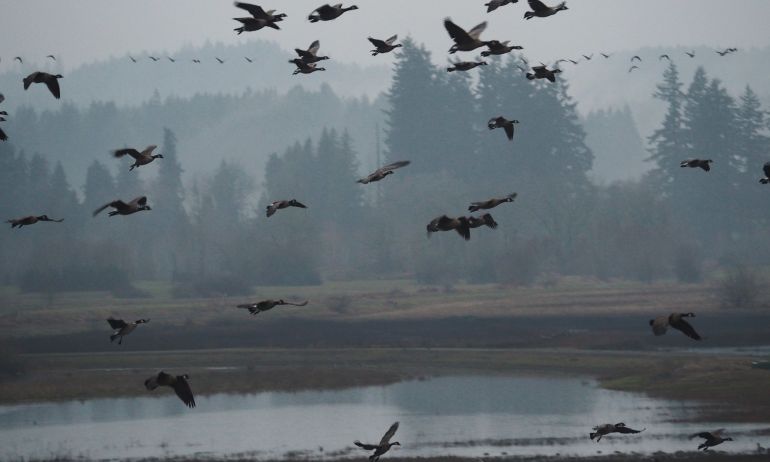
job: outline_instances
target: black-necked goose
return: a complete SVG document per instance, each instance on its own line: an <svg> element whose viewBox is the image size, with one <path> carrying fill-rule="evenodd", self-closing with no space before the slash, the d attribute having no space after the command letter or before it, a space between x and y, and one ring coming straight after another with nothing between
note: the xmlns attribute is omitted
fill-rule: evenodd
<svg viewBox="0 0 770 462"><path fill-rule="evenodd" d="M407 166L412 162L409 161L398 161L382 167L378 169L364 178L357 180L357 183L366 184L379 181L390 175L394 173L394 170Z"/></svg>
<svg viewBox="0 0 770 462"><path fill-rule="evenodd" d="M518 124L520 122L517 120L509 120L502 116L498 116L500 117L493 118L488 121L488 126L489 130L493 130L499 128L503 128L505 132L508 139L513 141L514 133L514 124Z"/></svg>
<svg viewBox="0 0 770 462"><path fill-rule="evenodd" d="M468 219L465 217L451 218L446 215L443 215L432 220L427 226L428 238L434 232L455 230L459 234L466 240L470 240L470 229Z"/></svg>
<svg viewBox="0 0 770 462"><path fill-rule="evenodd" d="M261 7L257 5L241 2L235 2L234 6L241 9L245 10L251 14L251 18L232 18L244 24L242 27L234 29L239 35L243 32L256 31L265 27L269 27L280 31L280 27L274 23L282 21L287 15L283 13L275 14L275 10L266 11Z"/></svg>
<svg viewBox="0 0 770 462"><path fill-rule="evenodd" d="M397 48L404 46L401 44L394 44L398 37L398 35L394 35L389 38L385 40L376 39L368 36L368 39L375 48L374 50L371 50L372 56L376 56L379 54L389 53Z"/></svg>
<svg viewBox="0 0 770 462"><path fill-rule="evenodd" d="M318 53L320 49L320 41L318 40L313 41L307 49L308 50L303 50L295 47L295 51L303 62L310 64L316 63L323 60L327 60L330 58L327 56L319 56ZM289 62L291 62L296 64L294 60Z"/></svg>
<svg viewBox="0 0 770 462"><path fill-rule="evenodd" d="M150 145L141 152L132 148L126 148L113 151L114 157L121 158L127 155L131 156L136 162L130 167L129 171L152 162L156 159L163 159L163 154L157 154L153 155L152 152L158 147L155 145Z"/></svg>
<svg viewBox="0 0 770 462"><path fill-rule="evenodd" d="M594 440L595 437L597 442L599 442L603 436L613 433L629 434L633 434L640 433L646 430L646 428L641 430L635 430L628 427L622 422L615 424L605 424L593 427L594 432L589 433L590 440Z"/></svg>
<svg viewBox="0 0 770 462"><path fill-rule="evenodd" d="M358 440L354 441L355 445L365 450L369 451L373 450L375 451L369 458L369 462L376 462L379 460L380 456L388 452L392 446L396 445L400 446L400 442L395 442L391 443L390 441L395 434L399 426L399 422L395 422L387 431L378 444L369 444L363 443Z"/></svg>
<svg viewBox="0 0 770 462"><path fill-rule="evenodd" d="M514 193L502 198L493 198L485 201L477 202L472 202L468 209L471 213L475 212L479 210L487 210L492 209L504 203L513 202L517 196L517 193Z"/></svg>
<svg viewBox="0 0 770 462"><path fill-rule="evenodd" d="M556 82L556 74L561 73L561 70L557 68L552 70L549 70L546 65L542 65L538 66L532 66L532 72L527 72L526 75L527 79L531 80L538 79L546 79L552 82Z"/></svg>
<svg viewBox="0 0 770 462"><path fill-rule="evenodd" d="M489 13L501 7L509 4L513 4L518 2L518 0L490 0L490 2L485 4L486 7L487 5L487 12Z"/></svg>
<svg viewBox="0 0 770 462"><path fill-rule="evenodd" d="M314 10L308 17L308 20L312 23L320 21L330 21L336 19L346 12L359 9L355 4L349 7L343 7L342 4L337 4L333 6L326 4Z"/></svg>
<svg viewBox="0 0 770 462"><path fill-rule="evenodd" d="M684 318L689 317L695 317L695 313L689 312L691 313L672 313L667 316L665 315L649 320L649 324L656 336L664 335L669 327L679 330L687 336L695 340L702 340L702 338L695 330Z"/></svg>
<svg viewBox="0 0 770 462"><path fill-rule="evenodd" d="M140 324L148 323L151 319L140 319L133 322L127 322L121 319L116 319L111 317L106 320L114 331L110 338L111 343L116 339L119 339L119 345L122 344L123 337L134 331L138 326Z"/></svg>
<svg viewBox="0 0 770 462"><path fill-rule="evenodd" d="M28 216L16 219L7 220L7 223L10 223L12 228L20 228L24 226L28 226L40 222L53 222L60 223L64 221L63 219L51 219L46 215L42 215L40 216Z"/></svg>
<svg viewBox="0 0 770 462"><path fill-rule="evenodd" d="M290 207L294 207L306 209L308 207L294 199L290 200L284 200L272 202L271 204L266 207L266 216L270 217L276 213L276 211Z"/></svg>
<svg viewBox="0 0 770 462"><path fill-rule="evenodd" d="M699 159L689 159L685 160L680 163L680 167L685 168L685 167L694 168L700 168L707 172L711 169L710 165L714 161L710 159Z"/></svg>
<svg viewBox="0 0 770 462"><path fill-rule="evenodd" d="M147 196L140 196L127 203L121 200L116 200L106 204L97 209L93 213L94 217L107 208L110 207L116 209L108 214L111 217L117 215L130 215L142 211L148 211L152 209L147 203Z"/></svg>
<svg viewBox="0 0 770 462"><path fill-rule="evenodd" d="M482 51L481 54L482 57L488 57L492 55L503 55L509 53L514 50L520 50L524 48L517 45L509 45L510 41L505 41L501 42L497 40L492 40L487 42L488 50Z"/></svg>
<svg viewBox="0 0 770 462"><path fill-rule="evenodd" d="M33 73L24 78L23 81L24 89L27 90L32 83L44 83L53 96L57 99L60 99L60 88L57 80L64 77L60 74L55 75L42 72L33 72Z"/></svg>
<svg viewBox="0 0 770 462"><path fill-rule="evenodd" d="M480 36L487 26L487 22L482 22L467 32L462 28L453 23L449 17L444 20L444 26L448 33L455 43L450 49L449 52L453 54L459 51L472 51L476 49L487 45L487 42L480 40Z"/></svg>
<svg viewBox="0 0 770 462"><path fill-rule="evenodd" d="M553 7L549 7L539 0L528 0L528 3L532 11L525 12L524 18L528 20L534 17L548 17L554 15L560 11L567 10L566 2L562 2L557 5Z"/></svg>
<svg viewBox="0 0 770 462"><path fill-rule="evenodd" d="M270 310L277 306L285 306L283 305L302 307L306 306L309 302L307 300L303 302L299 303L293 303L287 302L282 299L278 300L264 300L256 303L236 305L238 309L246 309L253 315L259 314L259 313Z"/></svg>
<svg viewBox="0 0 770 462"><path fill-rule="evenodd" d="M690 439L699 438L705 439L705 441L699 445L697 449L700 450L707 451L711 447L716 446L724 442L729 441L733 441L732 437L726 437L726 438L722 436L724 429L720 429L713 432L702 432L696 433L690 436Z"/></svg>
<svg viewBox="0 0 770 462"><path fill-rule="evenodd" d="M303 74L311 74L318 71L326 71L326 68L317 66L316 63L307 63L300 58L297 58L289 61L289 62L295 64L297 68L293 71L292 75Z"/></svg>
<svg viewBox="0 0 770 462"><path fill-rule="evenodd" d="M447 68L447 72L461 71L464 72L469 71L477 67L482 66L486 66L488 63L485 61L472 62L466 61L461 61L459 62L454 62L452 66Z"/></svg>
<svg viewBox="0 0 770 462"><path fill-rule="evenodd" d="M160 386L167 386L173 389L183 403L190 408L194 408L196 405L191 387L188 382L189 378L187 374L176 376L171 375L161 371L155 376L148 378L144 383L146 388L151 391L154 390Z"/></svg>

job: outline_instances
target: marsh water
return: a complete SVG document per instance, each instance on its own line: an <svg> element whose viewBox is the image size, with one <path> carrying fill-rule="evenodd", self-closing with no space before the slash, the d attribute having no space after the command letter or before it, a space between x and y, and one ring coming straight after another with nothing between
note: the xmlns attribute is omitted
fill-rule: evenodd
<svg viewBox="0 0 770 462"><path fill-rule="evenodd" d="M79 458L91 460L192 456L223 459L238 455L257 459L303 457L323 458L365 456L351 444L355 439L377 443L392 421L402 422L395 439L403 445L393 451L401 456L457 455L471 456L498 455L591 455L616 451L646 453L694 450L697 442L686 439L688 434L727 426L736 440L719 448L731 452L751 451L758 441L752 432L770 426L758 424L680 423L698 414L697 403L670 402L630 393L602 390L592 380L576 378L458 376L336 391L271 392L248 395L216 395L197 398L198 408L188 410L169 389L145 398L103 399L0 407L0 460ZM586 437L594 424L621 421L636 429L648 428L638 435L608 436L597 444Z"/></svg>

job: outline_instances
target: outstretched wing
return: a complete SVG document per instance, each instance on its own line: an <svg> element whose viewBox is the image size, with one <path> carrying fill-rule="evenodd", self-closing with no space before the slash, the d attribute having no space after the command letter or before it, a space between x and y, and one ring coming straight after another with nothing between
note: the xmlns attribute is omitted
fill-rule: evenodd
<svg viewBox="0 0 770 462"><path fill-rule="evenodd" d="M313 41L310 46L307 51L307 52L313 54L311 55L316 55L318 52L320 48L320 41L318 40Z"/></svg>
<svg viewBox="0 0 770 462"><path fill-rule="evenodd" d="M513 141L514 133L514 127L513 123L509 123L504 125L504 129L508 139Z"/></svg>
<svg viewBox="0 0 770 462"><path fill-rule="evenodd" d="M469 31L468 30L468 35L474 39L478 40L481 34L487 27L487 22L483 22L477 25Z"/></svg>
<svg viewBox="0 0 770 462"><path fill-rule="evenodd" d="M390 171L403 167L407 166L412 162L408 161L399 161L392 163L382 167L380 170L385 171Z"/></svg>
<svg viewBox="0 0 770 462"><path fill-rule="evenodd" d="M122 156L128 155L134 158L134 159L138 159L141 155L138 150L131 148L126 148L124 149L120 149L113 151L113 153L114 157L119 158L124 157Z"/></svg>
<svg viewBox="0 0 770 462"><path fill-rule="evenodd" d="M192 391L190 386L187 380L182 376L177 376L173 388L177 396L181 399L184 404L190 408L194 408L196 405Z"/></svg>
<svg viewBox="0 0 770 462"><path fill-rule="evenodd" d="M141 197L134 198L130 203L130 205L137 205L142 206L146 205L147 201L147 197L145 196L139 196Z"/></svg>
<svg viewBox="0 0 770 462"><path fill-rule="evenodd" d="M660 316L650 321L650 325L653 331L656 336L660 336L665 334L667 330L668 326L668 316Z"/></svg>
<svg viewBox="0 0 770 462"><path fill-rule="evenodd" d="M372 37L368 37L368 39L372 44L374 46L377 48L382 48L387 46L386 42L382 40L373 38Z"/></svg>
<svg viewBox="0 0 770 462"><path fill-rule="evenodd" d="M395 434L399 426L399 422L394 422L388 430L383 436L380 442L380 446L387 446L390 440Z"/></svg>
<svg viewBox="0 0 770 462"><path fill-rule="evenodd" d="M387 39L386 42L389 45L391 45L397 40L398 36L399 35L393 35L393 36Z"/></svg>
<svg viewBox="0 0 770 462"><path fill-rule="evenodd" d="M102 212L104 210L109 207L113 207L117 209L119 209L128 206L124 202L120 200L116 200L106 204L100 207L94 211L92 215L95 216Z"/></svg>
<svg viewBox="0 0 770 462"><path fill-rule="evenodd" d="M318 13L320 15L328 15L333 14L336 12L335 8L329 5L329 4L325 4L315 10L314 9L314 13Z"/></svg>
<svg viewBox="0 0 770 462"><path fill-rule="evenodd" d="M707 432L698 432L700 433L696 433L689 436L689 439L700 438L701 438L709 440L714 439L714 435L711 434L713 433Z"/></svg>
<svg viewBox="0 0 770 462"><path fill-rule="evenodd" d="M539 13L540 12L545 12L549 10L549 7L548 7L543 3L539 0L528 0L529 5L532 10Z"/></svg>
<svg viewBox="0 0 770 462"><path fill-rule="evenodd" d="M287 305L301 307L305 306L310 302L306 300L306 301L299 303L289 303L287 302L283 304Z"/></svg>
<svg viewBox="0 0 770 462"><path fill-rule="evenodd" d="M235 6L239 8L243 9L249 12L254 18L261 19L269 19L270 17L260 6L247 3L235 2Z"/></svg>
<svg viewBox="0 0 770 462"><path fill-rule="evenodd" d="M679 330L689 337L695 340L701 340L701 337L689 323L685 319L680 319L676 324L671 326Z"/></svg>
<svg viewBox="0 0 770 462"><path fill-rule="evenodd" d="M374 450L378 448L378 446L377 445L367 444L361 442L357 440L353 443L357 446L365 450Z"/></svg>
<svg viewBox="0 0 770 462"><path fill-rule="evenodd" d="M631 428L624 426L616 426L615 429L616 432L624 434L632 434L639 433L646 430L646 428L645 428L641 430L635 430Z"/></svg>
<svg viewBox="0 0 770 462"><path fill-rule="evenodd" d="M111 318L108 318L107 321L110 325L112 329L118 330L123 328L127 326L127 324L124 320Z"/></svg>
<svg viewBox="0 0 770 462"><path fill-rule="evenodd" d="M464 41L471 41L472 37L463 29L452 22L451 19L448 18L444 20L444 25L451 38L457 42Z"/></svg>
<svg viewBox="0 0 770 462"><path fill-rule="evenodd" d="M0 130L0 141L6 141L8 138L5 132L1 129Z"/></svg>
<svg viewBox="0 0 770 462"><path fill-rule="evenodd" d="M60 99L60 89L58 81L58 79L51 77L53 78L46 79L45 83L50 92L51 92L56 99Z"/></svg>

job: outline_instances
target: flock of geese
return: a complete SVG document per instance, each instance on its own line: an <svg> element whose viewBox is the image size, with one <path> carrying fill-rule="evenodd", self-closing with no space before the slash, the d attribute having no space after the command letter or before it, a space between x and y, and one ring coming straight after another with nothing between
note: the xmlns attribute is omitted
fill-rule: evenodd
<svg viewBox="0 0 770 462"><path fill-rule="evenodd" d="M481 40L480 36L486 28L486 21L467 31L448 18L443 23L453 43L448 53L469 52L486 47L481 56L500 55L523 48L507 41ZM485 226L493 229L498 226L491 214L487 213L481 216L467 216L453 217L442 215L432 220L427 226L428 235L442 231L455 231L466 240L470 239L470 230ZM234 30L239 34L269 28L280 30L280 24L288 15L247 3L236 2L235 7L248 12L249 16L234 18L241 25ZM172 375L162 371L143 382L148 391L162 386L171 388L186 406L193 408L196 404L187 374ZM655 336L664 335L669 328L678 330L691 339L703 340L686 318L695 317L695 313L674 313L649 320L649 324ZM294 74L306 74L326 70L316 64L330 58L319 55L320 43L316 40L306 49L295 49L298 57L289 61L296 66ZM109 216L126 215L151 210L145 195L126 202L119 199L107 203L94 211L94 216L111 207ZM142 151L132 148L118 149L112 152L116 158L131 157L134 162L130 167L130 171L163 158L163 154L152 154L158 146L150 145ZM390 442L400 425L396 421L376 445L354 441L355 445L367 451L374 451L369 459L374 462L400 442ZM25 91L33 84L44 84L57 100L61 95L59 80L63 75L34 72L22 80ZM130 322L110 317L107 321L113 330L109 340L120 343L140 325L149 323L150 319L140 319ZM358 7L326 4L313 11L307 18L311 23L334 20ZM545 18L568 10L565 1L551 7L538 0L528 0L530 11L525 12L524 19ZM645 430L635 430L622 423L597 425L589 435L591 440L600 441L602 437L613 433L624 434L636 434ZM268 311L278 306L306 306L309 302L293 303L278 299L238 305L253 315ZM357 181L364 185L384 180L398 169L408 166L411 161L405 160L386 165ZM471 213L489 210L514 201L518 195L514 193L506 196L471 203L467 210ZM553 82L561 71L557 66L551 69L543 63L528 70L522 68L528 80L543 79ZM374 48L371 52L374 56L391 52L400 47L396 34L385 40L368 37ZM691 438L699 437L706 440L697 447L704 450L733 439L722 435L722 431L694 433ZM498 116L490 119L487 126L491 130L502 128L509 140L514 140L514 127L518 120ZM271 218L277 211L291 208L308 208L296 199L274 201L266 208L266 216ZM20 228L42 222L62 222L62 219L52 219L44 215L8 220L12 228ZM447 71L467 71L486 64L485 62L456 61ZM709 172L711 160L689 159L682 162L681 167L700 168ZM491 0L485 4L489 13L507 5L514 4L519 0ZM764 184L770 183L770 161L763 168L765 176L759 181ZM735 47L718 52L722 57L735 51ZM642 57L634 56L631 63L641 63ZM0 129L0 141L8 137ZM559 60L555 64L566 61L578 64L576 60ZM594 55L583 55L585 60L590 61ZM670 59L669 55L661 55L659 59ZM159 61L158 57L150 56L151 61ZM600 53L607 60L610 54ZM216 58L219 63L225 63L222 59ZM0 116L8 116L3 110ZM4 98L0 93L0 104Z"/></svg>

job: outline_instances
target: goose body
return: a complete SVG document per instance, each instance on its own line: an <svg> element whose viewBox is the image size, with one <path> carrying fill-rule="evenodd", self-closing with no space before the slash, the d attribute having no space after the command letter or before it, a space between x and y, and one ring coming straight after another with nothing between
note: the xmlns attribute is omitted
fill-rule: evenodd
<svg viewBox="0 0 770 462"><path fill-rule="evenodd" d="M702 340L701 336L697 333L690 323L689 323L683 318L690 317L695 317L695 313L672 313L667 316L660 316L654 319L649 320L649 324L656 336L664 335L669 327L679 330L687 336L695 340Z"/></svg>
<svg viewBox="0 0 770 462"><path fill-rule="evenodd" d="M349 7L343 7L342 4L337 4L333 6L326 4L314 10L308 17L308 20L312 23L323 21L330 21L336 19L346 12L359 9L355 4Z"/></svg>
<svg viewBox="0 0 770 462"><path fill-rule="evenodd" d="M488 126L489 130L493 130L499 128L503 128L505 132L508 139L513 141L514 133L514 125L520 122L517 120L509 120L502 116L498 116L500 117L493 118L488 121Z"/></svg>
<svg viewBox="0 0 770 462"><path fill-rule="evenodd" d="M532 72L525 73L528 80L541 79L546 79L552 82L556 82L556 74L563 72L559 69L550 70L544 65L532 67Z"/></svg>
<svg viewBox="0 0 770 462"><path fill-rule="evenodd" d="M318 52L320 48L320 41L316 40L305 50L297 48L296 47L295 51L303 62L309 64L316 63L320 61L329 59L329 56L319 56Z"/></svg>
<svg viewBox="0 0 770 462"><path fill-rule="evenodd" d="M34 72L23 79L24 90L27 90L32 83L44 83L50 92L56 99L60 99L60 88L57 80L64 77L60 74L55 75L43 72Z"/></svg>
<svg viewBox="0 0 770 462"><path fill-rule="evenodd" d="M117 215L130 215L142 211L148 211L152 208L147 204L147 200L146 196L140 196L127 203L121 200L116 200L104 205L93 212L94 217L107 208L110 207L116 209L107 214L111 217Z"/></svg>
<svg viewBox="0 0 770 462"><path fill-rule="evenodd" d="M394 173L394 170L408 165L412 162L408 161L398 161L382 167L370 174L366 177L358 180L357 183L363 184L367 184L379 181Z"/></svg>
<svg viewBox="0 0 770 462"><path fill-rule="evenodd" d="M241 27L234 29L239 35L244 32L257 31L265 27L269 27L280 31L280 27L275 23L282 21L287 15L282 13L280 14L274 14L274 10L266 11L257 5L241 2L235 2L234 6L249 12L252 17L232 18L241 23Z"/></svg>
<svg viewBox="0 0 770 462"><path fill-rule="evenodd" d="M764 177L758 181L762 184L770 184L770 162L766 162L763 166L763 169Z"/></svg>
<svg viewBox="0 0 770 462"><path fill-rule="evenodd" d="M294 199L286 200L276 201L267 206L266 211L267 217L270 217L276 213L276 211L290 207L308 208L303 204Z"/></svg>
<svg viewBox="0 0 770 462"><path fill-rule="evenodd" d="M630 434L634 434L642 432L647 429L637 430L631 429L621 422L616 424L605 424L597 426L593 428L594 431L589 434L590 439L593 440L596 438L596 442L599 442L603 436L613 433Z"/></svg>
<svg viewBox="0 0 770 462"><path fill-rule="evenodd" d="M118 345L122 344L123 337L134 331L138 326L140 324L148 323L150 319L140 319L133 322L127 322L121 319L108 318L107 321L114 331L110 338L111 343L116 339L120 339Z"/></svg>
<svg viewBox="0 0 770 462"><path fill-rule="evenodd" d="M163 154L157 154L153 155L152 152L158 147L155 145L150 145L141 152L132 148L126 148L113 151L114 157L121 158L127 155L131 156L136 162L130 167L129 171L152 162L156 159L163 159Z"/></svg>
<svg viewBox="0 0 770 462"><path fill-rule="evenodd" d="M454 230L463 237L466 241L470 239L470 227L468 219L465 217L451 218L446 215L443 215L432 220L427 226L428 238L434 232Z"/></svg>
<svg viewBox="0 0 770 462"><path fill-rule="evenodd" d="M704 159L688 159L680 162L680 167L683 168L687 167L690 168L700 168L707 172L711 170L710 164L714 161L710 159L702 160Z"/></svg>
<svg viewBox="0 0 770 462"><path fill-rule="evenodd" d="M394 35L389 38L385 40L376 39L368 36L368 39L375 48L374 50L371 50L372 56L376 56L379 54L389 53L397 48L404 46L401 44L396 44L395 42L399 36Z"/></svg>
<svg viewBox="0 0 770 462"><path fill-rule="evenodd" d="M514 201L517 196L517 193L514 193L502 198L494 198L484 201L478 202L474 202L469 206L468 210L472 213L481 210L487 210L492 209L502 204Z"/></svg>
<svg viewBox="0 0 770 462"><path fill-rule="evenodd" d="M365 450L370 451L374 450L374 453L369 458L369 462L377 462L381 456L389 451L391 447L396 445L400 446L400 442L389 442L395 434L399 426L399 422L395 422L387 431L378 444L369 444L363 443L357 440L353 442L355 445Z"/></svg>
<svg viewBox="0 0 770 462"><path fill-rule="evenodd" d="M315 63L307 63L300 58L297 58L289 61L289 62L295 64L297 68L294 70L293 75L302 74L311 74L318 71L326 71L325 67L317 67Z"/></svg>
<svg viewBox="0 0 770 462"><path fill-rule="evenodd" d="M714 447L727 441L733 441L732 437L723 437L722 434L723 430L722 429L712 432L702 432L696 433L690 436L690 439L701 438L706 440L698 446L698 450L707 451L710 447Z"/></svg>
<svg viewBox="0 0 770 462"><path fill-rule="evenodd" d="M445 28L452 39L456 43L450 48L449 52L453 54L459 51L472 51L488 44L480 39L480 35L487 28L487 23L483 22L474 27L470 31L466 31L452 22L451 18L446 18L444 21Z"/></svg>
<svg viewBox="0 0 770 462"><path fill-rule="evenodd" d="M566 2L562 2L557 5L553 7L549 7L539 0L528 0L528 3L532 11L527 11L523 17L528 20L534 17L548 17L554 15L560 11L567 10Z"/></svg>
<svg viewBox="0 0 770 462"><path fill-rule="evenodd" d="M524 48L517 45L509 45L509 41L501 42L497 40L492 40L487 42L488 50L482 51L481 54L482 57L487 57L493 55L503 55L508 53L514 50L520 50Z"/></svg>
<svg viewBox="0 0 770 462"><path fill-rule="evenodd" d="M287 302L282 299L278 300L264 300L256 303L248 304L242 304L237 306L237 308L242 309L246 309L253 315L259 314L259 313L270 310L277 306L285 305L302 307L307 305L309 301L305 301L300 303L293 303Z"/></svg>
<svg viewBox="0 0 770 462"><path fill-rule="evenodd" d="M27 226L35 224L39 222L53 222L60 223L64 221L63 219L55 220L57 219L51 219L46 215L39 216L28 216L16 219L7 220L7 223L10 223L12 228L22 228L23 226Z"/></svg>
<svg viewBox="0 0 770 462"><path fill-rule="evenodd" d="M148 378L144 383L146 388L151 391L161 386L167 386L173 389L176 394L184 404L190 408L194 408L196 405L192 391L188 381L190 377L186 374L177 376L170 375L162 371L155 376Z"/></svg>
<svg viewBox="0 0 770 462"><path fill-rule="evenodd" d="M490 2L485 4L486 7L487 5L487 12L489 13L501 7L509 4L513 4L518 2L518 0L490 0Z"/></svg>
<svg viewBox="0 0 770 462"><path fill-rule="evenodd" d="M469 71L477 67L482 66L486 66L488 63L484 61L474 62L470 62L464 61L466 62L457 62L453 63L453 66L447 68L447 72L461 71L464 72Z"/></svg>

